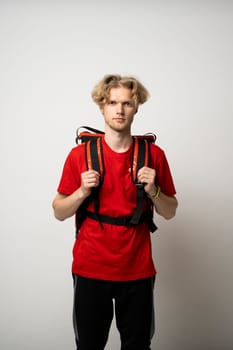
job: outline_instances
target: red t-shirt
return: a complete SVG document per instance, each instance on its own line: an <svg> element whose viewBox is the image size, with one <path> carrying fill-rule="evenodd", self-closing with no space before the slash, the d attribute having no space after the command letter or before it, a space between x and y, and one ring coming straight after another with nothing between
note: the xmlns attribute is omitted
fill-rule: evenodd
<svg viewBox="0 0 233 350"><path fill-rule="evenodd" d="M129 227L112 225L103 223L102 229L98 221L86 218L83 223L79 232L73 248L73 256L72 273L86 277L107 280L123 281L139 279L153 276L156 272L152 257L150 232L146 223L141 223L135 227ZM132 182L130 170L132 146L125 152L121 153L117 153L110 148L103 139L103 149L105 168L104 180L100 190L99 199L100 206L99 210L99 214L111 216L115 217L132 215L136 205L136 187ZM61 179L58 188L58 192L67 195L71 194L80 187L81 181L80 173L86 171L84 149L84 143L71 150L65 162ZM151 148L151 161L150 166L156 170L156 183L160 186L163 193L171 196L176 193L168 163L165 155L162 149L152 143ZM91 204L89 210L93 210L93 204Z"/></svg>

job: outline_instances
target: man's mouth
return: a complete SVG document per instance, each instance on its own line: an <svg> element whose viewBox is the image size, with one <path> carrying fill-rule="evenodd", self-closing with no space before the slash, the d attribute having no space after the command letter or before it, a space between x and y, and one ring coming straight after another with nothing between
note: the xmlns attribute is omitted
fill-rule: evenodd
<svg viewBox="0 0 233 350"><path fill-rule="evenodd" d="M115 119L113 120L120 121L124 121L126 119L121 117L117 117L112 119Z"/></svg>

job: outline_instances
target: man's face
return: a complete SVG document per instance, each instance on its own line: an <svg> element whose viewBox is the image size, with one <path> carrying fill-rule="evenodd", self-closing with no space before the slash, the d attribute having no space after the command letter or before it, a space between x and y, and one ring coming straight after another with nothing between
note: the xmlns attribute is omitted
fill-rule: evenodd
<svg viewBox="0 0 233 350"><path fill-rule="evenodd" d="M133 121L135 113L137 112L137 107L132 96L132 92L130 89L122 87L119 87L110 89L109 100L100 108L104 116L106 126L116 131L121 132L130 132L131 125Z"/></svg>

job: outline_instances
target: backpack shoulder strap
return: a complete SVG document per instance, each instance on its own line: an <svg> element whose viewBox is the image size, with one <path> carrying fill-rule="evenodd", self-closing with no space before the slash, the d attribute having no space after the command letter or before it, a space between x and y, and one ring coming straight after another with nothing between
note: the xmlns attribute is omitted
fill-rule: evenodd
<svg viewBox="0 0 233 350"><path fill-rule="evenodd" d="M78 210L76 214L76 238L82 223L87 215L86 209L93 200L94 206L94 211L96 216L99 217L99 192L101 184L102 183L105 170L104 163L103 150L102 141L102 137L98 137L96 134L90 133L87 140L81 142L84 142L84 147L86 167L87 170L96 170L100 175L100 183L98 187L93 188L91 194L81 205Z"/></svg>
<svg viewBox="0 0 233 350"><path fill-rule="evenodd" d="M137 184L137 176L138 170L144 166L149 166L149 159L150 155L149 154L149 142L145 139L134 136L133 139L132 157L131 160L131 173L132 181Z"/></svg>
<svg viewBox="0 0 233 350"><path fill-rule="evenodd" d="M102 137L98 137L90 140L85 143L85 154L86 164L87 170L96 170L100 175L100 182L98 187L94 187L90 196L89 195L89 200L93 200L94 206L94 211L96 216L99 217L99 193L101 185L103 180L104 172L104 161L103 152L102 141ZM99 219L100 225L101 223Z"/></svg>
<svg viewBox="0 0 233 350"><path fill-rule="evenodd" d="M136 137L133 137L133 146L131 164L131 173L132 181L135 183L136 187L136 207L130 222L133 226L139 223L142 214L143 204L144 194L145 196L144 189L144 184L139 182L138 181L137 176L138 170L144 166L149 166L149 160L150 156L149 152L150 148L149 141L145 140L147 139Z"/></svg>
<svg viewBox="0 0 233 350"><path fill-rule="evenodd" d="M92 169L97 171L100 175L101 180L103 179L104 171L104 160L103 153L102 138L100 137L96 137L85 142L85 158L87 171Z"/></svg>

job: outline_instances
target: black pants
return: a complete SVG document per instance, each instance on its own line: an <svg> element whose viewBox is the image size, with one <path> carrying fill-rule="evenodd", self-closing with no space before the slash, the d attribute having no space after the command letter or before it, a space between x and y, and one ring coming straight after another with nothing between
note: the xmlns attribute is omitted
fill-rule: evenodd
<svg viewBox="0 0 233 350"><path fill-rule="evenodd" d="M113 298L115 301L115 316L117 329L119 330L121 342L121 350L150 350L151 339L154 333L154 308L153 297L154 277L138 280L126 282L122 282L106 281L86 278L74 275L74 305L73 316L75 336L77 346L77 350L103 350L107 342L110 328L114 313L113 305Z"/></svg>

